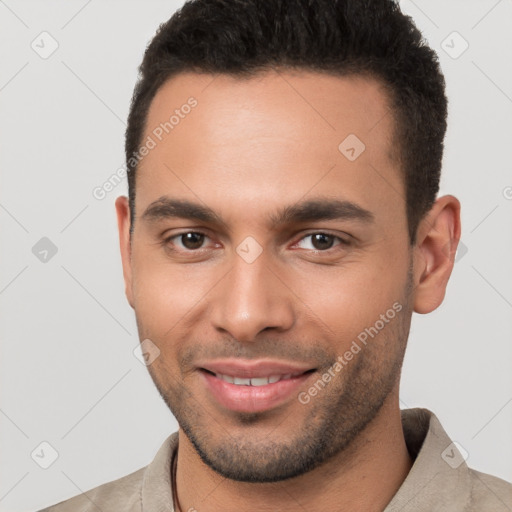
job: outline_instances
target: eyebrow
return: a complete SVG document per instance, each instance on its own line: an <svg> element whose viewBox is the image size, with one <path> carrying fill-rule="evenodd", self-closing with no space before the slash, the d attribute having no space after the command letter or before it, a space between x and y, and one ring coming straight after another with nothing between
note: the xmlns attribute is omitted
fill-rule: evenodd
<svg viewBox="0 0 512 512"><path fill-rule="evenodd" d="M326 198L315 198L283 207L276 212L270 214L268 218L269 226L273 228L283 225L328 220L354 220L366 224L372 224L376 221L374 214L370 211L351 201ZM221 226L230 232L229 227L219 214L207 206L187 200L162 196L148 206L142 215L141 220L151 222L164 219L177 218L188 219Z"/></svg>

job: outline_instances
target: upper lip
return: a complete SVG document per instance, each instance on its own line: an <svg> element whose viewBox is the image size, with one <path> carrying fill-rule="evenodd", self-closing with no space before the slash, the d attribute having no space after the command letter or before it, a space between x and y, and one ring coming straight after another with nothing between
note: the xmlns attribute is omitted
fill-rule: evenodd
<svg viewBox="0 0 512 512"><path fill-rule="evenodd" d="M278 375L297 374L301 374L313 369L312 367L303 365L271 360L259 360L223 359L221 360L210 361L198 365L198 367L216 374L228 375L233 377L248 378L268 377Z"/></svg>

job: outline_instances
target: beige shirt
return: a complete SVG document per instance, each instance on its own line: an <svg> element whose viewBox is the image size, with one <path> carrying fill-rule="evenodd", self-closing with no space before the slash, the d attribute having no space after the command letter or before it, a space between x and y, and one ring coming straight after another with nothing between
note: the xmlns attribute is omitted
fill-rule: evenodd
<svg viewBox="0 0 512 512"><path fill-rule="evenodd" d="M408 475L395 495L383 512L404 512L439 511L512 512L512 484L498 478L470 469L466 464L462 454L452 442L433 413L424 408L402 410L402 423L408 450L415 461ZM149 465L117 480L105 484L39 512L149 512L173 512L170 470L172 457L177 447L178 436L176 431L167 438Z"/></svg>

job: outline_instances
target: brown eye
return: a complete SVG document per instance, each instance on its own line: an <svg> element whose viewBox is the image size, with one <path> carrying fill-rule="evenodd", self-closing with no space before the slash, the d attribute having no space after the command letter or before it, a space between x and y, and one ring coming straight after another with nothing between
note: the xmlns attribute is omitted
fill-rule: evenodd
<svg viewBox="0 0 512 512"><path fill-rule="evenodd" d="M333 245L334 241L334 237L330 235L323 233L318 233L313 235L312 236L312 244L316 249L321 250L330 249Z"/></svg>
<svg viewBox="0 0 512 512"><path fill-rule="evenodd" d="M321 232L317 232L315 233L311 233L307 235L300 240L298 244L300 246L304 240L311 239L310 247L303 245L302 244L302 248L307 249L324 252L336 246L341 246L343 247L351 244L338 236L327 233ZM335 245L336 240L340 241Z"/></svg>
<svg viewBox="0 0 512 512"><path fill-rule="evenodd" d="M203 243L205 236L201 233L193 232L190 232L179 235L181 240L184 247L190 250L195 250L200 248Z"/></svg>
<svg viewBox="0 0 512 512"><path fill-rule="evenodd" d="M192 252L202 248L205 238L209 238L206 235L200 232L189 232L191 231L177 234L167 238L163 241L163 245L169 247L173 250L184 252Z"/></svg>

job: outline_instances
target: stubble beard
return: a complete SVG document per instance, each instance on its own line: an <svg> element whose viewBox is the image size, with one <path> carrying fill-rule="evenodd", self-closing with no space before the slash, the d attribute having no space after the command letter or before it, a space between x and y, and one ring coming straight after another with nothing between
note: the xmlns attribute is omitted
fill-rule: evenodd
<svg viewBox="0 0 512 512"><path fill-rule="evenodd" d="M224 477L236 481L258 483L279 482L307 473L335 456L345 452L378 414L393 389L397 389L410 326L412 311L412 274L410 270L402 304L403 308L378 335L379 343L369 341L346 367L335 377L306 406L297 402L290 407L300 408L300 423L284 435L279 430L279 424L271 431L258 436L258 425L266 413L241 413L237 415L239 429L222 429L201 406L200 402L182 385L174 379L166 384L161 377L165 372L149 369L155 385L202 461L209 467ZM317 375L321 378L324 368Z"/></svg>

